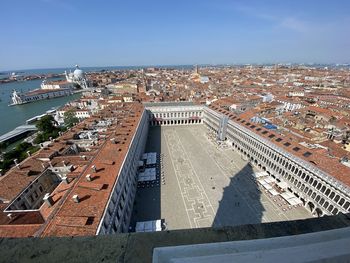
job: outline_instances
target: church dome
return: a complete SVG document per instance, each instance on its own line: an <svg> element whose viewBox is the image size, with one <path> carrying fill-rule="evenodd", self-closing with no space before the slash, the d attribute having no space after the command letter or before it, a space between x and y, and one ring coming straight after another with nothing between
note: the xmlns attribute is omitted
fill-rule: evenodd
<svg viewBox="0 0 350 263"><path fill-rule="evenodd" d="M84 73L83 72L79 67L80 66L76 66L76 68L73 73L75 78L82 78L84 77Z"/></svg>

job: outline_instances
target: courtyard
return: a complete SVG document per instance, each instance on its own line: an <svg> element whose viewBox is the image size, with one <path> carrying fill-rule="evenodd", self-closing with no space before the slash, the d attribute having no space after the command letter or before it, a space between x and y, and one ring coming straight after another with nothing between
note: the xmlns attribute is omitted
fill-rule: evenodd
<svg viewBox="0 0 350 263"><path fill-rule="evenodd" d="M279 221L284 221L307 218L311 217L311 213L302 206L285 208L283 201L278 197L272 197L254 181L252 173L259 172L230 147L218 145L211 137L204 125L173 126L161 126L150 127L146 148L146 152L158 152L157 171L157 183L138 187L132 217L131 226L134 227L136 222L160 219L164 219L169 230L204 227L233 226L237 225Z"/></svg>

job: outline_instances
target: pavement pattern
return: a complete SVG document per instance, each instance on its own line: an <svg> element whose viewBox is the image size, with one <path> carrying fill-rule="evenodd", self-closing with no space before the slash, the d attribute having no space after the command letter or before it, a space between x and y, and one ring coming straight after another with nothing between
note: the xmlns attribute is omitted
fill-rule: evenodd
<svg viewBox="0 0 350 263"><path fill-rule="evenodd" d="M312 217L310 213L303 207L294 208L285 212L263 191L258 188L251 175L255 171L240 154L229 147L220 146L209 134L204 125L183 126L173 126L151 127L146 147L146 152L157 151L160 157L157 166L158 174L164 178L164 183L150 187L138 188L133 211L132 224L141 221L160 219L165 219L168 229L184 229L189 228L231 226L264 222L285 221Z"/></svg>

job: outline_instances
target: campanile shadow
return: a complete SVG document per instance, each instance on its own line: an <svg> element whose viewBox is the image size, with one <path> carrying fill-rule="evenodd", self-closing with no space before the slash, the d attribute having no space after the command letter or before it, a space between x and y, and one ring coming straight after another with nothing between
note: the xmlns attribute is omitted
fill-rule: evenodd
<svg viewBox="0 0 350 263"><path fill-rule="evenodd" d="M222 198L219 202L219 205L212 225L213 227L232 226L250 224L261 223L263 218L263 214L265 210L261 202L261 196L262 194L252 176L253 170L249 163L247 164L237 173L231 176L229 185L224 188Z"/></svg>

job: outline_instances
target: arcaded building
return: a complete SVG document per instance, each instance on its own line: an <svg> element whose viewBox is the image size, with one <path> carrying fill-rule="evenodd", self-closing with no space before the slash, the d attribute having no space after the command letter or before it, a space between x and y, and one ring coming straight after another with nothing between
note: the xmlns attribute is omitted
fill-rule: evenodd
<svg viewBox="0 0 350 263"><path fill-rule="evenodd" d="M232 150L238 153L254 167L263 171L278 182L283 182L286 186L286 190L296 198L316 217L350 212L349 180L350 168L331 158L326 157L304 144L300 143L291 135L282 135L247 120L238 118L235 114L215 106L196 105L188 102L180 103L142 103L134 102L113 104L69 130L36 153L14 167L0 179L0 237L51 236L82 236L119 233L128 232L137 189L138 165L146 146L149 126L196 125L204 125Z"/></svg>

